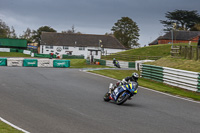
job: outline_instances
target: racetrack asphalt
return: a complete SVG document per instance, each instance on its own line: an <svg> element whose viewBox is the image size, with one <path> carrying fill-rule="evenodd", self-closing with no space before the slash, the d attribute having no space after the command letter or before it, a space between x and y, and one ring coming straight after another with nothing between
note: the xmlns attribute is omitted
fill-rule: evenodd
<svg viewBox="0 0 200 133"><path fill-rule="evenodd" d="M103 96L106 92L110 82L117 82L111 79L86 73L77 69L55 68L10 67L0 67L0 116L15 125L31 133L123 133L196 133L200 132L200 104L172 97L144 89L139 88L138 93L133 99L128 101L122 105L117 105L112 102L103 102Z"/></svg>

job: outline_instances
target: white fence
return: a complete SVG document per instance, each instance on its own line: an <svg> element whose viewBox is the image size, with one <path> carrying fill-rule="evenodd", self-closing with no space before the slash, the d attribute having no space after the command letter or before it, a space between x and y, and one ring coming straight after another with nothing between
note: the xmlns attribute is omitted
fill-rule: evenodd
<svg viewBox="0 0 200 133"><path fill-rule="evenodd" d="M141 73L142 77L154 80L168 84L174 86L185 89L192 91L196 91L200 92L200 73L196 72L189 71L177 69L165 67L161 67L152 65L142 64L141 67Z"/></svg>
<svg viewBox="0 0 200 133"><path fill-rule="evenodd" d="M197 91L198 89L198 83L199 73L195 72L188 71L176 69L165 67L163 67L163 76L164 74L163 79L164 83L174 86L182 88L193 91Z"/></svg>
<svg viewBox="0 0 200 133"><path fill-rule="evenodd" d="M120 67L123 68L129 68L129 64L128 66L129 62L119 61ZM106 66L115 67L113 63L113 61L107 60L106 61Z"/></svg>

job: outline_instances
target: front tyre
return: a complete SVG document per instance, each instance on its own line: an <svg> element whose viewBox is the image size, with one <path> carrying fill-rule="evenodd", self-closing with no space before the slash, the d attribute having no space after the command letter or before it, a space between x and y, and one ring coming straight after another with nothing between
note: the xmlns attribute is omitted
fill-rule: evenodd
<svg viewBox="0 0 200 133"><path fill-rule="evenodd" d="M127 101L127 99L131 96L125 93L127 92L122 92L124 93L121 93L116 102L117 105L120 105Z"/></svg>
<svg viewBox="0 0 200 133"><path fill-rule="evenodd" d="M108 102L109 101L110 101L109 97L110 95L111 94L107 92L104 96L104 101Z"/></svg>

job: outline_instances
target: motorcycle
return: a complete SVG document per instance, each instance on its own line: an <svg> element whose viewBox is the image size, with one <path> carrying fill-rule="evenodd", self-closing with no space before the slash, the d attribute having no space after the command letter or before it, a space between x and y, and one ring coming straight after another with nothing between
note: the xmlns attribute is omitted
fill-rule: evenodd
<svg viewBox="0 0 200 133"><path fill-rule="evenodd" d="M109 90L104 96L104 101L109 102L111 100L112 100L118 105L120 105L127 101L129 98L129 100L133 98L131 97L137 94L138 87L138 83L136 82L131 81L131 82L128 83L123 85L120 85L114 89L110 94ZM113 84L111 83L109 88L112 88L113 86Z"/></svg>
<svg viewBox="0 0 200 133"><path fill-rule="evenodd" d="M119 68L120 68L120 65L118 60L116 60L114 64L113 62L114 66L115 66Z"/></svg>

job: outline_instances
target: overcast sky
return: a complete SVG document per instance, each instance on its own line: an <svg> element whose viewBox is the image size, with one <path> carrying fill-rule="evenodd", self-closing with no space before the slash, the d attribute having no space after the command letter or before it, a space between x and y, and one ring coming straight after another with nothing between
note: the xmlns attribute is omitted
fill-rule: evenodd
<svg viewBox="0 0 200 133"><path fill-rule="evenodd" d="M28 27L32 30L36 30L42 26L49 26L53 28L59 32L71 29L74 24L74 26L76 31L86 34L100 34L110 33L111 29L115 22L123 17L128 17L135 21L139 27L140 31L140 36L139 43L143 46L154 40L159 36L165 33L161 30L164 28L159 20L165 20L165 13L169 11L173 11L177 9L182 10L197 10L200 15L200 0L0 0L0 17L8 26L12 26L15 28L17 35L23 34L23 33Z"/></svg>

